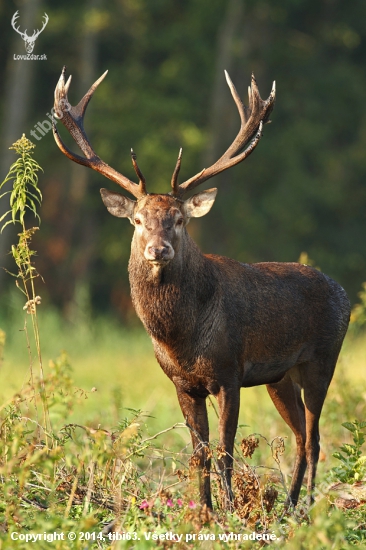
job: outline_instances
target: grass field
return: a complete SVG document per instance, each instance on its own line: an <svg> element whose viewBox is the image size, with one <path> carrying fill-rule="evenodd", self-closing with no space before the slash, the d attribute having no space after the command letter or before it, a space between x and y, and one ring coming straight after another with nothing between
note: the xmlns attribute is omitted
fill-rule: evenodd
<svg viewBox="0 0 366 550"><path fill-rule="evenodd" d="M1 363L2 426L7 426L8 434L2 442L2 477L7 471L14 487L3 487L6 505L0 516L4 531L41 532L71 530L95 533L119 514L123 518L121 531L139 533L141 541L125 540L117 542L89 540L87 547L77 540L72 547L61 542L43 543L46 548L127 548L174 547L178 542L146 540L144 533L162 534L168 531L190 537L193 533L211 535L216 539L182 540L178 547L231 548L257 548L258 542L219 541L219 533L241 533L264 529L278 533L279 525L283 524L281 544L289 548L347 548L354 544L365 545L365 503L352 510L339 510L331 504L332 498L322 499L312 520L309 515L283 517L283 493L278 472L269 468L279 468L266 441L262 439L252 459L245 460L238 452L238 465L263 466L261 480L278 490L277 502L264 518L254 505L250 514L225 514L218 505L217 516L202 517L197 503L196 482L183 477L188 470L191 437L183 424L169 431L172 426L183 421L173 385L162 372L154 357L151 343L142 328L126 329L110 318L94 318L79 310L73 324L63 322L58 314L49 309L38 308L42 355L45 377L52 376L46 390L49 418L53 434L59 434L51 441L58 458L39 458L40 463L26 469L18 457L25 453L29 462L36 434L23 419L34 418L33 399L29 393L30 363L24 321L31 338L30 315L25 315L18 297L11 297L6 307L7 315L0 318L0 327L6 334ZM325 405L321 422L322 450L317 482L330 485L329 471L340 463L331 455L344 443L352 444L351 433L340 424L365 419L366 387L365 380L366 334L347 337ZM263 387L242 389L237 448L243 438L258 432L270 442L284 438L285 450L280 457L280 466L287 484L293 463L295 444L291 433L278 414ZM217 437L215 400L209 407L212 447ZM7 533L0 536L0 548L27 547L21 540L10 541ZM106 490L114 495L114 504L108 507L102 506L96 495ZM78 484L90 484L92 463L93 473L94 489L87 497ZM124 447L118 454L109 439L116 432ZM20 392L24 397L10 414L13 395ZM31 343L34 377L38 374L37 360ZM59 438L65 424L72 425L65 439ZM59 499L59 487L65 485L65 499ZM97 435L102 433L107 439L101 447ZM9 435L13 428L19 439ZM149 439L161 430L161 435L155 439ZM14 448L10 454L8 437ZM52 364L61 355L63 360ZM39 540L37 548L44 548Z"/></svg>
<svg viewBox="0 0 366 550"><path fill-rule="evenodd" d="M123 411L130 408L142 411L151 416L148 423L152 430L161 430L176 422L182 422L182 415L178 404L174 386L164 374L155 359L151 342L142 327L127 329L111 318L88 319L86 315L80 314L76 324L65 323L55 311L42 312L40 307L39 318L43 364L46 371L50 360L55 360L63 351L67 354L75 387L81 388L87 397L74 404L70 417L70 422L85 423L92 426L100 424L111 426L127 413ZM343 430L336 425L352 419L341 415L352 414L356 417L366 415L361 403L355 403L365 387L366 361L366 334L357 338L349 337L345 341L326 403L323 415L324 430L334 437ZM0 393L3 403L11 398L29 379L29 359L21 303L16 296L8 319L2 318L0 327L7 333L1 370L2 378ZM269 439L281 434L291 439L291 433L276 411L264 387L242 389L239 425L248 425L247 432L266 430ZM213 407L209 406L214 438L216 414ZM327 447L332 443L326 439L323 444ZM346 390L350 392L349 396L343 394ZM24 319L30 323L29 316Z"/></svg>
<svg viewBox="0 0 366 550"><path fill-rule="evenodd" d="M67 323L36 295L37 275L30 243L36 228L27 229L23 217L28 208L36 215L36 203L42 200L37 186L39 166L32 157L34 146L24 136L13 145L19 157L7 176L13 183L7 223L17 220L22 230L12 252L18 271L16 282L25 293L7 293L0 305L0 485L0 549L28 549L30 544L40 550L152 548L258 549L268 544L290 550L343 550L366 547L366 459L364 447L366 432L366 401L365 368L366 333L361 331L366 322L366 290L360 294L361 302L353 314L354 323L344 345L321 419L322 447L313 507L307 508L303 489L296 509L285 506L295 451L293 437L276 412L263 387L244 390L235 447L233 481L235 498L228 511L218 459L224 451L217 445L217 415L214 401L209 400L211 435L210 445L203 444L211 459L214 512L200 505L197 490L197 472L191 455L189 429L183 422L172 383L166 378L155 361L149 340L142 328L126 329L109 317L96 318L86 304L74 304L71 322Z"/></svg>

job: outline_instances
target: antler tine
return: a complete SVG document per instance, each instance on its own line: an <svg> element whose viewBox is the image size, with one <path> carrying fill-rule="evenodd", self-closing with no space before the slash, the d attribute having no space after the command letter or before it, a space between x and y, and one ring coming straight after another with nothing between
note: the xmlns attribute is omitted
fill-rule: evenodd
<svg viewBox="0 0 366 550"><path fill-rule="evenodd" d="M266 101L266 104L268 104L274 105L276 93L276 81L273 81L272 87L270 95ZM269 111L268 116L270 115L270 112ZM272 108L273 110L273 106L272 105ZM269 123L269 120L268 121Z"/></svg>
<svg viewBox="0 0 366 550"><path fill-rule="evenodd" d="M244 106L235 87L226 71L225 76L233 98L237 107L241 121L241 126L239 132L233 142L227 150L213 165L208 168L203 170L188 180L179 185L178 192L180 197L189 190L194 188L210 178L227 169L241 162L249 156L258 144L262 134L262 127L268 120L274 105L275 99L275 82L273 85L270 95L265 102L261 99L255 78L252 73L251 84L248 90L249 100L249 106Z"/></svg>
<svg viewBox="0 0 366 550"><path fill-rule="evenodd" d="M81 117L83 118L87 107L95 91L99 85L104 79L108 73L108 70L107 70L97 79L77 105L74 109L79 112ZM66 92L67 92L70 85L71 79L71 74L65 86Z"/></svg>
<svg viewBox="0 0 366 550"><path fill-rule="evenodd" d="M94 83L79 103L75 107L71 106L68 100L68 91L71 81L71 75L65 84L66 67L63 67L61 75L55 90L55 116L60 119L84 154L85 158L73 153L64 143L54 125L53 130L55 141L62 152L70 159L79 164L89 167L115 182L134 196L140 198L146 194L145 183L137 185L126 177L115 170L107 164L96 154L91 145L84 130L83 121L87 106L95 90L105 77L108 71L107 71Z"/></svg>
<svg viewBox="0 0 366 550"><path fill-rule="evenodd" d="M17 10L13 16L11 22L13 29L17 32L23 37L26 34L22 32L21 32L19 26L18 28L15 26L19 17L19 10Z"/></svg>
<svg viewBox="0 0 366 550"><path fill-rule="evenodd" d="M242 102L236 89L227 71L225 69L224 74L225 72L225 77L233 98L237 106L241 120L242 125L246 123L248 116L248 107L244 106L243 102ZM250 87L247 89L250 90ZM250 97L249 100L250 102Z"/></svg>
<svg viewBox="0 0 366 550"><path fill-rule="evenodd" d="M16 20L18 19L19 15L19 11L17 10L14 14L12 18L11 23L15 31L16 30L17 30L15 26Z"/></svg>
<svg viewBox="0 0 366 550"><path fill-rule="evenodd" d="M173 196L178 196L179 192L178 177L181 165L182 152L182 148L180 148L175 168L172 177L171 182L172 192L171 192Z"/></svg>
<svg viewBox="0 0 366 550"><path fill-rule="evenodd" d="M139 179L139 185L141 192L142 195L146 195L146 181L137 163L137 157L135 153L131 147L131 157L133 166L136 173Z"/></svg>
<svg viewBox="0 0 366 550"><path fill-rule="evenodd" d="M41 29L38 29L34 31L33 36L34 36L38 37L41 32L43 31L47 24L49 19L47 14L45 12L43 16L44 20Z"/></svg>
<svg viewBox="0 0 366 550"><path fill-rule="evenodd" d="M72 75L70 75L68 79L64 85L64 89L66 94L67 94L72 80Z"/></svg>
<svg viewBox="0 0 366 550"><path fill-rule="evenodd" d="M72 78L71 74L66 82L65 81L66 66L64 66L59 80L55 90L55 110L62 113L61 114L60 118L82 151L88 159L95 157L96 155L89 142L85 133L83 124L86 108L95 90L105 77L108 71L107 71L92 85L88 91L76 106L72 107L68 100L68 92Z"/></svg>

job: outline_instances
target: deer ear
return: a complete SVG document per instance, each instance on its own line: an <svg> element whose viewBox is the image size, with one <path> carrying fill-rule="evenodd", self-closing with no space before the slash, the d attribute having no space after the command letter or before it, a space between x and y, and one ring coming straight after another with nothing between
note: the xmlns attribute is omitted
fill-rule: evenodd
<svg viewBox="0 0 366 550"><path fill-rule="evenodd" d="M212 188L197 194L191 197L184 202L184 211L188 218L195 217L201 217L209 212L215 200L217 192L217 188Z"/></svg>
<svg viewBox="0 0 366 550"><path fill-rule="evenodd" d="M100 191L102 199L104 204L107 208L110 213L114 216L122 218L127 218L132 219L134 213L134 209L136 202L130 199L119 193L109 191L109 190L102 188Z"/></svg>

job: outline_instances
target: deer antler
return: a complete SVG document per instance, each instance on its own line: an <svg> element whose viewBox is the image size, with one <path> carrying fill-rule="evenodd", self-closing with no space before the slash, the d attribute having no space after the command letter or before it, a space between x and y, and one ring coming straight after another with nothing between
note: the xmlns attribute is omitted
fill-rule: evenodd
<svg viewBox="0 0 366 550"><path fill-rule="evenodd" d="M46 26L49 20L49 18L47 14L45 12L44 15L45 20L41 29L33 32L32 38L35 40L44 29Z"/></svg>
<svg viewBox="0 0 366 550"><path fill-rule="evenodd" d="M11 24L14 30L20 34L24 41L24 37L27 36L26 31L24 33L20 31L19 26L18 28L15 26L17 18L19 17L19 10L17 10L14 14L11 21Z"/></svg>
<svg viewBox="0 0 366 550"><path fill-rule="evenodd" d="M54 107L58 117L67 129L85 156L85 158L73 153L63 142L54 124L53 127L53 132L56 143L62 152L69 158L75 162L93 169L115 182L138 199L146 195L145 180L137 165L135 154L132 152L132 161L136 172L139 178L139 184L136 184L115 170L103 161L94 151L86 135L83 124L84 117L87 106L96 89L105 77L108 71L107 71L93 84L89 90L77 105L73 107L69 104L67 95L71 80L71 75L65 84L65 77L66 67L64 67L55 90L55 100Z"/></svg>
<svg viewBox="0 0 366 550"><path fill-rule="evenodd" d="M251 85L248 89L249 93L249 106L244 106L226 70L225 76L234 100L237 106L241 121L241 126L239 132L233 142L224 154L211 167L204 169L188 180L179 185L178 178L181 162L182 150L180 150L176 165L171 182L172 189L171 194L179 198L189 191L215 175L241 162L248 157L257 145L262 135L263 124L267 123L274 106L275 98L275 81L267 101L261 99L254 75L252 75ZM93 169L115 182L138 199L147 194L145 180L137 164L135 154L131 149L132 162L136 173L139 179L139 185L133 182L102 161L92 148L84 130L83 123L86 108L94 92L100 83L106 77L107 71L96 81L75 108L69 105L67 94L71 81L71 75L65 84L65 77L66 67L64 67L55 90L55 111L85 156L85 158L73 153L63 142L54 124L53 131L56 142L62 152L73 161ZM16 13L12 19L15 20Z"/></svg>
<svg viewBox="0 0 366 550"><path fill-rule="evenodd" d="M43 25L41 29L36 31L34 29L33 34L30 38L27 34L27 29L23 32L20 31L19 26L18 29L15 25L17 20L19 16L19 10L17 10L13 16L11 22L13 29L17 32L22 36L23 40L27 39L32 41L33 42L36 40L39 35L44 29L48 23L49 19L48 15L44 12L44 19Z"/></svg>
<svg viewBox="0 0 366 550"><path fill-rule="evenodd" d="M263 125L268 121L270 114L273 109L275 100L275 81L273 85L270 95L265 102L261 99L254 75L252 73L251 85L248 89L249 97L249 106L244 106L235 87L226 71L225 72L226 79L232 95L238 109L241 121L241 127L234 141L220 159L208 168L203 170L178 186L175 176L172 194L179 197L215 175L241 162L248 157L257 145L262 135L262 131Z"/></svg>

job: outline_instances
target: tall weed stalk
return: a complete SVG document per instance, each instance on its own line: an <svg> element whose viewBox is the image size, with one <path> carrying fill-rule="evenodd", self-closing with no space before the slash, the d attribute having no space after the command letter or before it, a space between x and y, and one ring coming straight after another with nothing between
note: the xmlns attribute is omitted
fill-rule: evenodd
<svg viewBox="0 0 366 550"><path fill-rule="evenodd" d="M15 151L18 158L11 166L5 179L0 185L0 191L7 182L12 182L12 188L2 193L0 199L9 198L9 209L0 217L1 233L8 224L17 224L21 225L21 231L18 235L18 243L11 246L11 253L18 269L17 273L11 273L15 278L16 285L25 296L26 302L23 308L31 318L32 329L39 369L39 394L37 390L33 369L33 355L31 349L31 338L27 325L27 315L25 318L24 325L30 364L30 380L34 395L34 404L38 421L38 403L41 399L43 415L43 428L46 444L48 448L51 427L44 383L44 377L37 310L41 302L41 298L36 292L35 282L40 276L36 269L33 260L36 253L31 247L31 239L40 226L26 227L25 218L27 211L31 212L40 224L40 217L36 208L41 206L42 195L38 185L38 172L43 170L33 156L35 145L24 135L9 148Z"/></svg>

